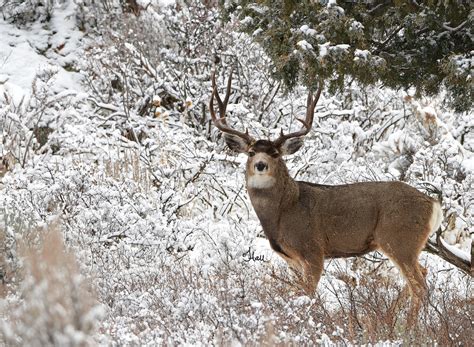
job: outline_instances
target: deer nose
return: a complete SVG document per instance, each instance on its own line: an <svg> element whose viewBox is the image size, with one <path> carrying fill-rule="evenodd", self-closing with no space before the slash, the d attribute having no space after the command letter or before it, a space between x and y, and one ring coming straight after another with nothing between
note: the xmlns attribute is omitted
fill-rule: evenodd
<svg viewBox="0 0 474 347"><path fill-rule="evenodd" d="M256 170L261 172L268 168L268 165L265 163L261 161L260 161L255 164L255 166Z"/></svg>

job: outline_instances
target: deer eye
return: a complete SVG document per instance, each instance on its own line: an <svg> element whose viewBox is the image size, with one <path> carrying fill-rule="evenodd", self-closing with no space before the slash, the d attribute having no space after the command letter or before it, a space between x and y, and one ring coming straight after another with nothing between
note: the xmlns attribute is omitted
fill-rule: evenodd
<svg viewBox="0 0 474 347"><path fill-rule="evenodd" d="M256 153L253 151L249 151L248 153L249 157L253 157Z"/></svg>

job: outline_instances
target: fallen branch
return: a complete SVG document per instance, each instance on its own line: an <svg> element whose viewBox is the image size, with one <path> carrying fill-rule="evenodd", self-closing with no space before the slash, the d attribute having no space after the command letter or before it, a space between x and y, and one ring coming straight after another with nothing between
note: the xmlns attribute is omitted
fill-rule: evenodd
<svg viewBox="0 0 474 347"><path fill-rule="evenodd" d="M443 240L441 236L442 230L441 227L437 232L436 241L428 240L424 250L430 253L438 256L456 267L460 270L469 275L473 276L472 265L472 256L470 261L469 260L456 254L449 249L447 245Z"/></svg>

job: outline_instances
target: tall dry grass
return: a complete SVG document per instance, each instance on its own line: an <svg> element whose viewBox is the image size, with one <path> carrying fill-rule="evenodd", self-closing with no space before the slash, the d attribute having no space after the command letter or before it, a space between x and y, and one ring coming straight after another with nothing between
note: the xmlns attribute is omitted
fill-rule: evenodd
<svg viewBox="0 0 474 347"><path fill-rule="evenodd" d="M80 273L74 255L65 248L61 233L57 225L53 225L48 228L34 233L35 242L22 242L20 249L21 268L15 275L17 281L8 288L4 286L5 293L8 297L1 306L0 337L0 341L10 346L83 346L94 345L93 337L98 325L98 321L102 314L102 309L98 304L91 285Z"/></svg>

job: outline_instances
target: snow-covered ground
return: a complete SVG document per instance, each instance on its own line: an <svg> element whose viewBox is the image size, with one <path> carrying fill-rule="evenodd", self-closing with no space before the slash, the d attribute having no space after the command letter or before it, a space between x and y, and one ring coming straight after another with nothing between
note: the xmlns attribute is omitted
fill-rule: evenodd
<svg viewBox="0 0 474 347"><path fill-rule="evenodd" d="M85 0L54 2L49 20L36 20L20 25L0 19L0 159L0 345L151 345L362 344L395 345L416 343L467 344L472 316L468 304L472 294L470 278L435 255L422 254L421 264L428 268L429 302L422 310L419 329L409 330L406 325L408 303L397 269L377 253L363 259L329 260L316 294L309 298L295 283L282 260L271 251L245 191L244 174L246 156L231 154L209 121L207 106L211 91L210 76L218 59L218 82L222 87L231 64L237 66L233 84L235 89L229 108L237 126L262 139L299 124L293 118L305 111L306 91L303 87L284 95L278 83L269 78L267 58L251 38L236 31L234 23L220 24L216 11L199 5L177 8L161 2L148 6L139 16L121 14ZM314 129L307 137L304 148L287 160L291 174L299 179L330 184L372 180L403 180L425 191L430 184L443 190L444 242L460 256L470 260L474 214L474 117L470 114L456 114L442 106L442 97L419 101L405 92L353 86L343 95L323 95L317 107Z"/></svg>

